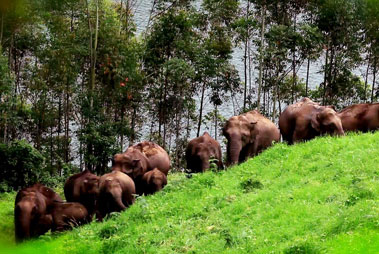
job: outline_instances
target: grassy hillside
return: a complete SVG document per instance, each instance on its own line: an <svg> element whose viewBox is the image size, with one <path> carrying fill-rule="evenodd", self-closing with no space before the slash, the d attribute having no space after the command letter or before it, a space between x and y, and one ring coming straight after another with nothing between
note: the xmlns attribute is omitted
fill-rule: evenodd
<svg viewBox="0 0 379 254"><path fill-rule="evenodd" d="M341 138L321 138L293 146L278 144L257 157L242 164L221 172L211 172L195 175L190 179L181 174L172 174L164 191L152 196L139 198L134 205L122 214L115 214L102 224L95 222L67 233L44 236L37 240L26 243L18 247L3 248L2 252L17 253L155 253L375 253L379 248L378 174L379 164L379 131L375 134L351 135ZM5 218L0 227L8 235L11 222L11 213L1 211L1 218ZM0 208L5 208L4 202L11 202L6 199L0 198ZM0 236L4 237L4 232L0 232Z"/></svg>

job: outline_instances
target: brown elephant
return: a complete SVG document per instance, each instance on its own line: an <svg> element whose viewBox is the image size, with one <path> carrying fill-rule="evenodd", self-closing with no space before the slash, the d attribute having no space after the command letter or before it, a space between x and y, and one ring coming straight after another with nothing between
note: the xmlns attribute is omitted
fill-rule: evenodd
<svg viewBox="0 0 379 254"><path fill-rule="evenodd" d="M99 194L97 200L97 218L101 221L108 214L112 212L119 212L125 210L129 206L134 203L136 191L134 182L129 176L119 171L114 171L100 177L99 184Z"/></svg>
<svg viewBox="0 0 379 254"><path fill-rule="evenodd" d="M97 196L99 191L98 189L99 177L92 173L88 169L81 172L73 175L68 178L65 183L64 188L64 192L67 202L78 202L84 205L91 216L95 211L95 205Z"/></svg>
<svg viewBox="0 0 379 254"><path fill-rule="evenodd" d="M132 146L131 146L123 153L115 155L113 160L112 171L119 171L123 172L128 175L134 180L142 177L146 172L157 168L166 175L168 174L170 167L170 159L167 153L163 148L156 144L152 142L145 141Z"/></svg>
<svg viewBox="0 0 379 254"><path fill-rule="evenodd" d="M46 221L51 221L51 227L52 231L60 231L69 230L77 226L85 224L90 222L91 218L85 206L80 203L76 202L54 202L54 204L49 208L48 213L44 219Z"/></svg>
<svg viewBox="0 0 379 254"><path fill-rule="evenodd" d="M227 161L229 165L244 161L249 157L255 156L265 149L272 145L273 141L279 142L280 137L280 133L275 124L255 110L236 116L231 117L225 124L223 128L223 135L228 139L227 148Z"/></svg>
<svg viewBox="0 0 379 254"><path fill-rule="evenodd" d="M373 104L356 104L345 108L338 113L338 115L341 119L342 124L344 131L359 131L363 132L374 131L379 129L379 103L375 103Z"/></svg>
<svg viewBox="0 0 379 254"><path fill-rule="evenodd" d="M279 125L280 131L284 140L291 144L295 142L313 139L314 137L326 134L335 135L344 135L344 132L340 118L332 106L321 106L308 98L304 98L296 103L288 106L281 114L279 120Z"/></svg>
<svg viewBox="0 0 379 254"><path fill-rule="evenodd" d="M210 168L210 159L216 159L217 161L216 163L219 170L223 168L221 147L218 141L217 141L210 136L208 132L204 132L202 136L193 139L188 143L186 151L186 155L185 155L187 163L187 168L192 172L203 172Z"/></svg>
<svg viewBox="0 0 379 254"><path fill-rule="evenodd" d="M14 217L15 229L15 238L17 242L44 234L50 229L51 225L49 221L44 219L44 217L47 213L47 210L52 206L54 202L62 202L62 199L51 189L46 187L41 184L36 184L32 186L21 190L17 193L15 201Z"/></svg>
<svg viewBox="0 0 379 254"><path fill-rule="evenodd" d="M149 171L143 175L141 182L141 187L139 195L145 194L146 195L152 194L163 189L166 184L167 186L167 179L166 175L156 168L150 171Z"/></svg>

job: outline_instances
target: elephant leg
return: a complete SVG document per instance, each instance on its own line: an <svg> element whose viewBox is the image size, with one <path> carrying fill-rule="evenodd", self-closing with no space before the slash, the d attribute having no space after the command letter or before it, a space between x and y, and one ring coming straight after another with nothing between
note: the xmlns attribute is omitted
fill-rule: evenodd
<svg viewBox="0 0 379 254"><path fill-rule="evenodd" d="M299 142L300 141L304 141L310 139L309 136L309 132L307 128L301 127L297 127L294 132L293 134L293 138L292 139L293 143Z"/></svg>
<svg viewBox="0 0 379 254"><path fill-rule="evenodd" d="M245 156L245 160L256 155L257 147L257 143L256 141L253 143L249 144L246 148Z"/></svg>
<svg viewBox="0 0 379 254"><path fill-rule="evenodd" d="M239 163L240 163L244 162L247 158L249 153L250 146L249 144L247 145L241 149L241 151L239 155Z"/></svg>

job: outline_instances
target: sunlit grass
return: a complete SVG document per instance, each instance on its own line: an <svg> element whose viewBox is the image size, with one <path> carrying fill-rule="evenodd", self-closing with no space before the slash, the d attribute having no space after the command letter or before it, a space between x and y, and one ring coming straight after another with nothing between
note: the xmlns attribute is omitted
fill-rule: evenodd
<svg viewBox="0 0 379 254"><path fill-rule="evenodd" d="M210 172L194 175L190 178L178 173L169 176L169 183L163 191L152 196L139 198L135 204L122 214L115 214L103 223L92 223L67 233L47 235L8 251L12 253L60 253L307 253L370 253L378 248L378 224L379 220L378 201L379 133L362 135L352 134L342 138L321 138L293 146L278 144L259 156L245 163L222 172ZM13 193L0 197L1 218L0 225L1 229L0 236L9 241L13 240Z"/></svg>

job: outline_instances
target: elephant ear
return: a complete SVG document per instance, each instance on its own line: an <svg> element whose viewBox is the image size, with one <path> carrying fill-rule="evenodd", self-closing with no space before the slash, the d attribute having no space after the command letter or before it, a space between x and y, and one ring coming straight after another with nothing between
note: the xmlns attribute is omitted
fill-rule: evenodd
<svg viewBox="0 0 379 254"><path fill-rule="evenodd" d="M311 119L311 123L312 129L313 127L316 131L320 132L320 121L318 113L317 113L313 115Z"/></svg>

